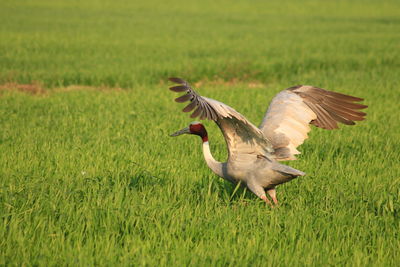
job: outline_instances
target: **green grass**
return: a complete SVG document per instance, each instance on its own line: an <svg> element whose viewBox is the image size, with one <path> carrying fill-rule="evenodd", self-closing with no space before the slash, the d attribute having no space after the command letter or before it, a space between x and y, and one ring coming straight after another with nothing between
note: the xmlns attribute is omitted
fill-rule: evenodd
<svg viewBox="0 0 400 267"><path fill-rule="evenodd" d="M344 1L330 2L308 1L214 1L189 3L184 1L147 1L141 5L133 1L3 1L0 6L0 83L39 83L48 88L46 94L32 95L11 90L0 91L0 265L151 265L233 265L277 266L302 265L395 266L400 260L400 154L399 91L400 83L400 26L398 1ZM343 127L337 131L326 131L314 128L301 150L300 160L287 163L309 174L282 186L277 191L282 206L272 210L250 193L240 189L235 195L233 186L212 174L204 162L198 137L169 138L168 134L185 126L191 121L173 101L175 95L167 89L166 78L170 75L181 76L192 82L237 79L233 84L204 82L198 92L229 104L256 124L260 122L270 99L280 90L293 85L305 83L363 97L369 106L367 120L353 127ZM227 158L222 134L212 122L204 122L209 132L212 152L219 161ZM57 89L71 84L127 88L125 90ZM262 83L257 88L248 85L255 81Z"/></svg>
<svg viewBox="0 0 400 267"><path fill-rule="evenodd" d="M366 72L380 76L400 66L399 42L400 36L400 2L396 0L390 1L319 1L257 1L186 1L178 0L162 1L158 0L138 1L122 0L108 1L88 0L83 2L74 0L66 1L11 1L0 3L0 82L17 81L23 83L39 81L50 87L74 84L119 86L124 87L158 83L170 75L178 74L195 80L220 78L229 80L235 78L267 82L284 80L291 84L306 81L315 82L311 78L316 75L334 76L338 72Z"/></svg>

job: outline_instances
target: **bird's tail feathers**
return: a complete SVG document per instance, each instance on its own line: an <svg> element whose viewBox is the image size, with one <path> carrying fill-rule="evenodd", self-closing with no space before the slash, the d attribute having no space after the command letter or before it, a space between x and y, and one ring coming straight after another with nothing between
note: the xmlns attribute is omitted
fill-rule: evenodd
<svg viewBox="0 0 400 267"><path fill-rule="evenodd" d="M299 176L303 176L307 174L301 171L288 166L281 164L277 163L272 166L272 169L283 174L284 174L296 177Z"/></svg>

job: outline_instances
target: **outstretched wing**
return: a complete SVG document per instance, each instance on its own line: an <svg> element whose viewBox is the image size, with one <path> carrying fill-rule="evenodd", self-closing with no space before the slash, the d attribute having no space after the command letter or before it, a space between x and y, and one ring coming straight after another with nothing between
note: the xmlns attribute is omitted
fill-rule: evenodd
<svg viewBox="0 0 400 267"><path fill-rule="evenodd" d="M201 119L207 119L215 121L221 130L226 141L229 153L229 159L231 160L241 154L254 154L254 156L261 155L271 157L271 153L274 151L270 142L266 139L261 130L248 121L244 116L232 108L216 100L200 96L198 93L194 91L187 82L179 78L169 78L169 80L180 85L171 87L170 90L177 92L185 92L185 94L175 99L176 102L182 102L191 101L183 110L185 112L190 112L194 110L190 117L193 118L198 117Z"/></svg>
<svg viewBox="0 0 400 267"><path fill-rule="evenodd" d="M275 155L278 160L296 160L295 154L301 154L296 148L300 145L308 138L307 134L310 130L309 123L317 127L330 130L338 128L338 122L348 125L354 125L356 121L364 120L366 113L358 111L368 106L356 103L364 99L356 97L334 92L311 86L306 86L300 85L283 90L274 97L259 128L271 142L275 151Z"/></svg>

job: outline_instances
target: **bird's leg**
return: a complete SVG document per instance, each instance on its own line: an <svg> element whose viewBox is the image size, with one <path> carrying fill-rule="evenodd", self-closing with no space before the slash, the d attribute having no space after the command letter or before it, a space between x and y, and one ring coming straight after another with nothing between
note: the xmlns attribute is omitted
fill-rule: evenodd
<svg viewBox="0 0 400 267"><path fill-rule="evenodd" d="M250 191L251 191L261 199L266 202L269 206L273 207L273 206L271 202L266 196L266 195L265 191L263 187L251 182L246 184Z"/></svg>
<svg viewBox="0 0 400 267"><path fill-rule="evenodd" d="M278 205L278 201L276 195L276 189L274 188L267 190L267 192L272 199L275 205Z"/></svg>

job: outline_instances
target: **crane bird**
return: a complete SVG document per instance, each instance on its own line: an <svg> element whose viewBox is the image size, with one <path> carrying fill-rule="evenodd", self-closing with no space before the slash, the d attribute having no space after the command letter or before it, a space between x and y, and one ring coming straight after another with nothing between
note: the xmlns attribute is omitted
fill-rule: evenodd
<svg viewBox="0 0 400 267"><path fill-rule="evenodd" d="M328 130L338 129L338 122L348 125L354 125L356 121L361 121L365 119L366 113L358 111L368 106L356 103L364 99L311 86L301 85L288 88L280 92L272 99L261 124L258 128L254 125L241 114L229 106L216 100L201 96L185 81L179 78L168 78L172 82L179 84L169 89L175 92L185 92L185 94L175 99L176 102L191 101L182 111L187 112L194 110L190 117L211 120L216 122L222 132L225 139L228 151L228 157L227 162L219 162L214 159L210 151L207 132L204 126L198 122L193 122L187 127L170 135L177 136L184 134L193 134L201 137L204 157L209 168L217 175L235 184L242 183L246 185L248 189L272 207L272 202L266 197L266 191L276 206L278 205L275 187L300 176L305 176L304 172L279 163L278 161L295 160L295 155L300 153L297 149L308 137L307 133L311 130L309 124Z"/></svg>

